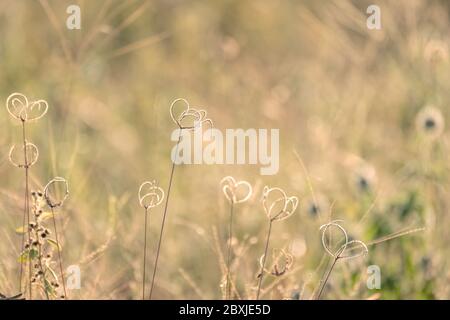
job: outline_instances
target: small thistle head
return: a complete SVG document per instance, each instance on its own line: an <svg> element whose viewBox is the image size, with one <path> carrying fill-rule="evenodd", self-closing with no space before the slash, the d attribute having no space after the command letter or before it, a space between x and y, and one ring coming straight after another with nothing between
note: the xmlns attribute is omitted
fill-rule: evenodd
<svg viewBox="0 0 450 320"><path fill-rule="evenodd" d="M423 108L416 116L416 127L418 131L426 136L432 140L438 138L443 132L445 127L445 123L444 118L440 110L434 106L428 105Z"/></svg>
<svg viewBox="0 0 450 320"><path fill-rule="evenodd" d="M22 150L18 150L14 144L9 151L9 159L10 163L19 168L29 168L35 164L38 160L39 156L39 151L36 145L29 142L25 142L25 146L22 146ZM26 159L24 158L26 153Z"/></svg>
<svg viewBox="0 0 450 320"><path fill-rule="evenodd" d="M14 118L19 120L23 122L35 121L43 117L47 113L48 109L48 103L44 100L28 101L27 97L20 93L13 93L7 98L6 103L6 107L9 114Z"/></svg>
<svg viewBox="0 0 450 320"><path fill-rule="evenodd" d="M335 259L351 259L360 257L365 255L368 253L368 249L365 243L359 240L350 240L347 232L341 225L342 220L335 220L321 226L320 229L322 233L322 245L325 251L331 256ZM334 245L331 242L331 233L333 229L341 234L341 238L336 241Z"/></svg>
<svg viewBox="0 0 450 320"><path fill-rule="evenodd" d="M373 191L377 183L377 174L375 168L371 165L365 163L360 165L354 170L353 175L353 182L357 190L363 193Z"/></svg>
<svg viewBox="0 0 450 320"><path fill-rule="evenodd" d="M233 204L242 203L250 199L252 195L252 186L248 182L243 180L241 181L236 181L232 176L227 176L222 179L220 183L223 192L228 201Z"/></svg>
<svg viewBox="0 0 450 320"><path fill-rule="evenodd" d="M298 205L299 201L297 197L295 196L288 197L286 193L280 188L276 187L272 188L265 186L263 190L263 196L262 201L265 212L267 216L271 222L276 221L280 221L285 219L291 216L295 211Z"/></svg>
<svg viewBox="0 0 450 320"><path fill-rule="evenodd" d="M207 118L207 112L202 109L198 109L191 107L186 99L182 98L178 98L171 103L170 110L170 116L174 123L178 126L180 130L186 129L187 130L195 130L202 127L204 123L207 123L212 129L213 123L211 119ZM176 112L175 109L176 105L179 110L181 111Z"/></svg>
<svg viewBox="0 0 450 320"><path fill-rule="evenodd" d="M151 208L155 207L162 203L164 197L164 193L163 189L159 187L157 181L153 180L154 181L147 181L141 184L138 192L139 202L140 205L147 210Z"/></svg>
<svg viewBox="0 0 450 320"><path fill-rule="evenodd" d="M322 214L323 214L329 210L330 204L326 196L322 195L323 194L319 194L312 197L310 197L307 201L305 208L308 215L313 218L316 218Z"/></svg>
<svg viewBox="0 0 450 320"><path fill-rule="evenodd" d="M36 217L38 217L43 213L42 209L45 205L45 200L43 194L40 190L36 190L31 192L32 200L32 205L33 211Z"/></svg>
<svg viewBox="0 0 450 320"><path fill-rule="evenodd" d="M44 188L43 196L46 201L47 205L51 208L61 207L69 195L69 188L67 180L61 177L56 177L50 181Z"/></svg>
<svg viewBox="0 0 450 320"><path fill-rule="evenodd" d="M42 215L43 211L42 209L37 208L36 213L35 211L35 216L38 217L40 217Z"/></svg>

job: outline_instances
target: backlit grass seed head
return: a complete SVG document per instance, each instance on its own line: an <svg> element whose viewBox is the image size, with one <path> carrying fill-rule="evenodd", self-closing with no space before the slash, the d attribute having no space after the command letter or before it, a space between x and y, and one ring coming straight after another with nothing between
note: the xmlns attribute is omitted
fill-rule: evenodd
<svg viewBox="0 0 450 320"><path fill-rule="evenodd" d="M61 177L55 177L44 187L44 191L43 195L46 201L47 205L51 208L61 207L69 195L69 188L67 180ZM58 195L58 191L62 191L62 193ZM62 186L62 189L61 189L57 186Z"/></svg>
<svg viewBox="0 0 450 320"><path fill-rule="evenodd" d="M22 150L18 149L14 144L9 151L9 159L10 163L19 168L28 168L34 165L38 161L39 155L39 151L36 145L27 141L25 144L26 145L21 147ZM26 149L26 160L24 154L24 149Z"/></svg>
<svg viewBox="0 0 450 320"><path fill-rule="evenodd" d="M176 125L181 129L194 130L201 127L204 123L208 123L213 128L213 123L211 119L207 118L207 112L202 109L198 109L191 107L186 99L182 98L178 98L171 103L170 110L170 114L171 118ZM175 110L177 107L178 111Z"/></svg>
<svg viewBox="0 0 450 320"><path fill-rule="evenodd" d="M271 267L268 269L263 267L264 259L264 255L261 256L259 262L261 267L265 272L277 277L286 274L292 267L294 263L294 259L293 255L289 253L282 249L274 249L272 253L272 258Z"/></svg>
<svg viewBox="0 0 450 320"><path fill-rule="evenodd" d="M297 197L295 196L288 197L286 193L280 188L276 187L272 188L265 186L263 190L263 196L262 201L265 212L270 221L280 221L285 219L291 216L295 211L298 205L299 201Z"/></svg>
<svg viewBox="0 0 450 320"><path fill-rule="evenodd" d="M432 64L436 64L440 62L444 62L448 61L448 45L444 42L440 40L433 39L428 42L425 47L424 53L424 57L426 61Z"/></svg>
<svg viewBox="0 0 450 320"><path fill-rule="evenodd" d="M248 182L243 180L241 181L236 181L232 176L227 176L222 179L220 183L223 192L228 201L232 204L236 204L245 202L251 198L252 194L252 186Z"/></svg>
<svg viewBox="0 0 450 320"><path fill-rule="evenodd" d="M13 93L6 99L6 107L8 112L12 117L21 121L26 122L35 121L41 118L47 113L48 109L48 103L44 100L28 101L27 97L20 93Z"/></svg>
<svg viewBox="0 0 450 320"><path fill-rule="evenodd" d="M164 193L163 189L159 187L157 181L153 180L154 181L147 181L141 184L138 192L139 202L140 206L146 209L152 208L157 206L162 203L164 197Z"/></svg>
<svg viewBox="0 0 450 320"><path fill-rule="evenodd" d="M439 137L443 132L445 128L445 123L444 118L440 110L433 106L429 105L420 110L416 117L416 127L418 131L426 136L431 139L435 139Z"/></svg>
<svg viewBox="0 0 450 320"><path fill-rule="evenodd" d="M360 257L368 254L368 250L367 245L363 242L359 240L350 240L347 232L341 225L342 220L335 220L321 226L320 229L322 233L322 237L321 238L323 247L326 252L335 259L351 259ZM336 242L334 247L330 240L331 230L334 229L343 236Z"/></svg>

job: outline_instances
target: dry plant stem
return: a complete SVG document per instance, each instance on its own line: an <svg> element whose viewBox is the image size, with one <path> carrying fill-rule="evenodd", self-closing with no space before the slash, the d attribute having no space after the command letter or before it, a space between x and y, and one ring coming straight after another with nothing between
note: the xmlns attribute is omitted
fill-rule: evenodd
<svg viewBox="0 0 450 320"><path fill-rule="evenodd" d="M23 253L25 248L24 249L25 241L25 236L26 232L25 231L27 227L26 222L27 224L26 217L26 202L27 192L25 189L24 196L24 209L23 213L22 230L21 249L21 253ZM19 283L19 292L22 292L22 282L23 270L23 266L24 262L21 260L20 264Z"/></svg>
<svg viewBox="0 0 450 320"><path fill-rule="evenodd" d="M259 300L260 292L264 274L265 266L267 255L269 244L271 233L272 226L273 220L270 220L269 225L266 242L265 248L261 270L259 276L259 282L257 291L256 300Z"/></svg>
<svg viewBox="0 0 450 320"><path fill-rule="evenodd" d="M231 201L230 208L229 230L228 244L227 249L227 270L226 291L226 300L230 299L231 297L231 274L230 267L231 255L232 237L233 235L232 231L233 223L233 215L234 203L232 202Z"/></svg>
<svg viewBox="0 0 450 320"><path fill-rule="evenodd" d="M23 219L23 224L22 247L22 252L24 252L25 246L25 230L27 230L28 240L31 239L31 231L29 228L30 219L29 198L29 169L27 151L26 131L25 120L22 120L22 133L24 153L25 184L24 208ZM28 278L29 282L29 295L30 301L32 298L32 285L31 281L32 273L32 263L29 254L28 258L29 276ZM20 280L20 291L22 291L22 276L23 270L22 263L21 261Z"/></svg>
<svg viewBox="0 0 450 320"><path fill-rule="evenodd" d="M62 256L60 244L59 240L58 235L57 225L55 217L54 209L52 206L51 209L53 223L55 234L55 238L57 246L58 255L59 265L61 277L62 287L63 285L64 296L65 300L67 298L67 294L66 290L64 273L63 268L62 260Z"/></svg>
<svg viewBox="0 0 450 320"><path fill-rule="evenodd" d="M46 288L45 276L44 269L42 263L42 248L41 244L38 244L38 261L40 270L42 274L43 281L43 286L47 301L48 300L50 299ZM39 235L37 229L35 232L36 239L39 239Z"/></svg>
<svg viewBox="0 0 450 320"><path fill-rule="evenodd" d="M313 275L316 275L321 269L323 264L327 261L327 257L328 257L327 253L324 253L319 263L313 272ZM312 300L316 298L317 297L317 293L320 288L321 284L321 283L320 279L318 285L314 287L313 291L309 300Z"/></svg>
<svg viewBox="0 0 450 320"><path fill-rule="evenodd" d="M336 256L333 260L333 262L331 266L323 279L324 280L321 280L322 285L319 291L316 299L319 300L327 283L331 273L334 268L335 265L339 258L339 256Z"/></svg>
<svg viewBox="0 0 450 320"><path fill-rule="evenodd" d="M146 269L146 264L147 244L147 226L148 216L147 218L148 212L148 208L145 208L144 211L145 217L144 228L145 226L144 235L144 245L143 264L143 268L142 287L142 300L145 300L145 289Z"/></svg>
<svg viewBox="0 0 450 320"><path fill-rule="evenodd" d="M165 205L162 222L160 231L160 235L158 243L155 261L155 264L153 272L149 298L151 301L153 291L155 278L157 270L160 251L163 235L164 228L166 219L168 206L172 184L175 168L175 161L173 161L172 166L167 193ZM181 128L180 131L175 151L175 157L178 153L179 144L181 140Z"/></svg>

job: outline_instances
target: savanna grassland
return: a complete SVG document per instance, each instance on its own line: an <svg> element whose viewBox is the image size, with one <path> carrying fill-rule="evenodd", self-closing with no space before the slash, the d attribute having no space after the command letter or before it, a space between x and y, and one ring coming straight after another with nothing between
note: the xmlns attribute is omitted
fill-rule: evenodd
<svg viewBox="0 0 450 320"><path fill-rule="evenodd" d="M48 262L60 284L40 291L40 278L35 279L33 299L60 299L62 287L57 250L61 251L64 268L74 265L81 269L81 288L67 291L68 299L142 299L144 211L137 191L142 182L157 180L166 197L148 211L147 288L143 294L148 295L172 168L170 153L176 143L169 138L176 127L169 114L170 103L181 97L205 110L216 128L280 128L280 171L275 175L261 176L258 165L178 165L174 172L153 295L153 299L255 299L261 279L260 299L363 299L450 299L449 167L450 65L449 57L450 5L447 1L406 0L398 1L254 1L108 0L102 1L0 0L0 293L9 296L27 292L29 276L22 241L25 198L30 199L30 209L47 217L39 232L60 237ZM37 121L26 121L26 141L35 144L40 156L26 171L11 164L10 146L23 144L23 119L11 117L6 107L9 95L20 91L31 101L42 99L48 103L48 112ZM284 201L287 219L273 222L263 280L260 272L269 224L262 198L267 186L282 188L291 198L275 198ZM230 193L223 194L221 182L227 175L249 183L253 190L246 201L233 204L233 235L229 243ZM60 207L46 198L45 187L54 177L63 177L69 185L68 197ZM347 242L358 245L351 257L334 259L341 245L331 250L332 237L324 234L330 228L347 237ZM81 7L82 30L66 29L66 7L75 3ZM366 8L375 3L381 7L382 30L368 30ZM370 265L377 265L381 273L381 289L369 289L366 284ZM54 208L58 230L55 235L50 214ZM20 152L11 160L22 161ZM25 195L27 170L29 192ZM21 262L24 270L20 287Z"/></svg>

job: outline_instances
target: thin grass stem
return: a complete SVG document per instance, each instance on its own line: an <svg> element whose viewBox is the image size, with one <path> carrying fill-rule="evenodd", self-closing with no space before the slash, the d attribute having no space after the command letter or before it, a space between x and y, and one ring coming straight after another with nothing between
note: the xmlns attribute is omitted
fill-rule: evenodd
<svg viewBox="0 0 450 320"><path fill-rule="evenodd" d="M22 134L24 153L24 159L25 181L25 189L24 206L23 223L26 216L26 226L24 222L23 226L22 247L22 252L24 252L25 246L25 229L26 227L29 242L31 238L31 232L29 227L30 221L29 196L29 169L27 149L26 131L25 120L22 120ZM32 275L32 262L29 254L28 258L29 276L28 275L29 285L29 295L30 301L32 298L32 285L31 281ZM20 282L22 282L22 275L23 271L22 266L22 261L21 263ZM20 286L22 290L22 285L20 285Z"/></svg>
<svg viewBox="0 0 450 320"><path fill-rule="evenodd" d="M160 232L159 240L158 242L154 268L153 272L149 298L151 301L153 292L155 279L157 271L158 264L160 253L161 246L167 213L168 206L170 195L173 179L175 168L176 163L173 160L171 171L167 193L164 210L162 222ZM175 157L178 153L179 144L181 140L181 135L182 129L180 129L179 135L175 150Z"/></svg>
<svg viewBox="0 0 450 320"><path fill-rule="evenodd" d="M144 208L145 212L144 211L145 216L144 221L144 229L145 227L144 234L144 245L143 264L143 268L142 287L142 300L145 300L145 290L146 270L146 266L147 246L147 234L148 216L147 218L148 212L148 208Z"/></svg>
<svg viewBox="0 0 450 320"><path fill-rule="evenodd" d="M67 293L65 284L65 280L63 268L62 257L61 246L59 241L58 234L57 225L55 217L54 209L52 206L51 209L53 223L55 234L55 238L57 246L58 255L59 265L60 270L61 278L63 289L65 300L67 297Z"/></svg>
<svg viewBox="0 0 450 320"><path fill-rule="evenodd" d="M262 283L264 274L266 261L269 244L271 233L272 225L273 221L271 220L270 219L269 226L265 247L263 259L259 276L259 282L257 291L256 300L259 300L261 288Z"/></svg>
<svg viewBox="0 0 450 320"><path fill-rule="evenodd" d="M231 297L231 273L230 266L231 258L232 238L233 234L232 230L233 226L233 214L234 204L232 201L230 204L229 230L228 240L227 253L227 270L226 291L226 300L230 299Z"/></svg>
<svg viewBox="0 0 450 320"><path fill-rule="evenodd" d="M316 299L319 300L327 283L332 271L333 270L335 265L339 258L339 256L336 256L333 260L333 262L331 266L327 272L324 279L322 280L321 281L322 285L319 291Z"/></svg>

